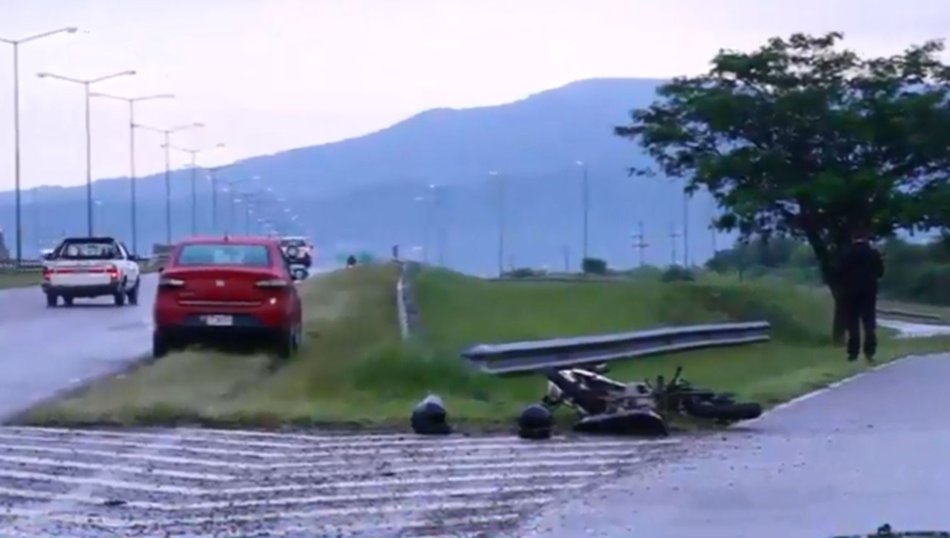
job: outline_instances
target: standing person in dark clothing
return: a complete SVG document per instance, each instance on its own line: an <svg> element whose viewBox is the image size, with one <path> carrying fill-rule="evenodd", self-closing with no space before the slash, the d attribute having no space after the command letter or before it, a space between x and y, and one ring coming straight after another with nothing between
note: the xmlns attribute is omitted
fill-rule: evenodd
<svg viewBox="0 0 950 538"><path fill-rule="evenodd" d="M852 243L843 251L838 269L846 326L848 336L847 345L848 361L856 360L861 349L861 328L864 333L863 351L865 358L872 363L877 348L876 327L876 308L879 280L884 274L884 265L882 255L869 243L867 230L860 229L853 234Z"/></svg>

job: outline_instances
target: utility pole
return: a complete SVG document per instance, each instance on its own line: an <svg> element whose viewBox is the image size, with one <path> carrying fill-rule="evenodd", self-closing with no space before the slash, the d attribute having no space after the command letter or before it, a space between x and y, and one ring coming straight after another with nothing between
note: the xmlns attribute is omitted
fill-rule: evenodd
<svg viewBox="0 0 950 538"><path fill-rule="evenodd" d="M642 267L645 263L645 250L648 245L645 241L645 237L643 223L641 220L638 224L638 232L632 236L636 240L633 245L638 251L639 265Z"/></svg>
<svg viewBox="0 0 950 538"><path fill-rule="evenodd" d="M683 263L684 267L688 268L690 266L689 243L689 237L688 233L689 229L689 194L684 191L683 204L683 242L684 248Z"/></svg>
<svg viewBox="0 0 950 538"><path fill-rule="evenodd" d="M669 236L671 240L672 266L676 266L677 262L677 241L680 235L676 230L675 224L671 223L670 228L670 232Z"/></svg>

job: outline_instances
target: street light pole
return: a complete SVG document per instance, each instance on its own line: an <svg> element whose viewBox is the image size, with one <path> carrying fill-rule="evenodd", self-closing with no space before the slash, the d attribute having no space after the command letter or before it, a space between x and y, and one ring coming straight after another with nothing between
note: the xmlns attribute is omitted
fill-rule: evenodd
<svg viewBox="0 0 950 538"><path fill-rule="evenodd" d="M583 259L588 259L588 253L589 197L589 187L588 166L586 162L579 160L575 163L583 168L582 191L583 214L582 233L582 255Z"/></svg>
<svg viewBox="0 0 950 538"><path fill-rule="evenodd" d="M205 127L203 123L195 122L195 123L180 125L172 128L164 129L137 124L133 124L133 127L139 128L162 134L164 141L162 145L165 151L165 174L164 172L166 205L165 211L166 223L166 244L170 246L172 242L171 221L171 184L170 180L171 172L170 152L171 148L171 134L188 129Z"/></svg>
<svg viewBox="0 0 950 538"><path fill-rule="evenodd" d="M166 130L163 134L164 140L164 153L165 163L164 182L166 203L165 206L166 234L166 245L172 245L171 216L171 195L170 172L170 136L171 132Z"/></svg>
<svg viewBox="0 0 950 538"><path fill-rule="evenodd" d="M51 78L76 84L80 84L84 87L85 109L86 166L87 221L87 232L90 237L94 234L93 216L91 141L90 85L123 76L131 76L137 74L133 69L95 78L91 79L78 79L45 72L38 73L39 78Z"/></svg>
<svg viewBox="0 0 950 538"><path fill-rule="evenodd" d="M123 101L128 104L129 117L129 143L130 177L131 221L132 249L133 254L138 254L137 211L137 184L135 160L135 103L142 101L160 99L171 99L176 97L172 94L160 94L135 97L130 98L101 93L91 93L92 97L106 98L116 100Z"/></svg>
<svg viewBox="0 0 950 538"><path fill-rule="evenodd" d="M232 165L222 165L220 166L212 167L208 168L209 176L211 183L211 206L212 234L217 233L219 229L218 216L218 187L217 183L218 179L217 173Z"/></svg>
<svg viewBox="0 0 950 538"><path fill-rule="evenodd" d="M87 233L91 238L94 229L93 220L92 185L92 173L91 169L92 165L91 154L91 129L90 98L90 87L88 82L84 82L85 106L85 129L86 163L86 183L87 205Z"/></svg>
<svg viewBox="0 0 950 538"><path fill-rule="evenodd" d="M206 150L200 149L192 149L174 146L170 148L190 154L191 162L191 176L190 180L191 184L191 224L192 236L197 235L198 231L197 218L197 155ZM226 144L220 143L213 146L216 148L223 148Z"/></svg>
<svg viewBox="0 0 950 538"><path fill-rule="evenodd" d="M504 270L505 229L504 208L504 177L497 171L490 171L489 175L498 178L498 249L497 256L498 270L499 278L503 276Z"/></svg>
<svg viewBox="0 0 950 538"><path fill-rule="evenodd" d="M22 236L21 213L21 166L20 133L19 72L19 45L42 38L62 33L75 33L78 29L74 27L67 27L15 40L0 38L0 42L11 44L13 51L13 119L14 141L14 171L15 193L15 247L16 263L18 268L22 261Z"/></svg>

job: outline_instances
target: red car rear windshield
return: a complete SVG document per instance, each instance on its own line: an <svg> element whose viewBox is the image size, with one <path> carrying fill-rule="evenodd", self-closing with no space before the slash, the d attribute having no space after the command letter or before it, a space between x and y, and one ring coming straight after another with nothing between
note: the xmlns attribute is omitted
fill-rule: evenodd
<svg viewBox="0 0 950 538"><path fill-rule="evenodd" d="M247 244L222 244L192 244L184 245L179 252L176 262L178 266L230 266L253 267L271 267L270 251L265 245Z"/></svg>

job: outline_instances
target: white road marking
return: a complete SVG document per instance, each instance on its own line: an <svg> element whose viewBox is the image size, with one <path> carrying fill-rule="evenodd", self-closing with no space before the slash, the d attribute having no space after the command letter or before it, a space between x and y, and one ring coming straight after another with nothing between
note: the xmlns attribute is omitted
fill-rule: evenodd
<svg viewBox="0 0 950 538"><path fill-rule="evenodd" d="M221 514L210 517L177 517L157 519L139 518L132 519L56 513L51 514L42 509L25 509L13 507L4 510L3 514L18 517L46 517L52 521L82 525L94 524L113 529L144 527L171 527L214 523L219 526L233 523L248 522L257 522L292 519L314 519L324 517L341 516L380 515L409 512L430 512L450 510L469 510L490 509L498 507L500 503L493 501L456 501L454 502L439 502L409 505L362 506L341 508L328 508L292 511L248 514ZM550 496L533 496L524 498L506 500L501 505L513 508L519 508L546 504L555 499Z"/></svg>
<svg viewBox="0 0 950 538"><path fill-rule="evenodd" d="M431 497L440 497L447 498L519 493L566 491L582 488L584 484L547 484L534 486L494 486L430 490L417 490L405 492L393 491L360 494L314 495L303 497L287 497L276 499L233 500L209 502L167 503L143 501L129 501L122 504L124 508L162 511L213 510L259 507L277 507L283 505L307 505L323 503L344 503L404 500ZM67 500L82 503L103 505L111 499L87 494L57 493L0 487L0 495L43 500Z"/></svg>
<svg viewBox="0 0 950 538"><path fill-rule="evenodd" d="M230 481L234 479L233 475L188 472L140 467L103 464L95 464L46 458L0 455L0 462L6 462L21 465L35 465L99 471L107 468L113 471L134 474L140 474L159 475L174 478L180 478L196 480L217 481Z"/></svg>
<svg viewBox="0 0 950 538"><path fill-rule="evenodd" d="M0 511L0 536L61 534L99 537L132 534L263 536L320 535L323 531L340 536L412 535L421 536L496 535L519 519L522 512L554 500L559 494L580 490L642 461L649 453L679 444L680 440L562 437L544 441L526 441L513 436L469 437L425 437L402 434L378 435L318 435L202 430L123 431L12 427L0 429L0 492L6 508Z"/></svg>
<svg viewBox="0 0 950 538"><path fill-rule="evenodd" d="M318 459L310 461L254 463L209 459L122 452L88 449L0 443L0 450L28 452L38 452L76 456L85 456L133 460L185 465L216 467L247 470L269 470L303 468L336 467L353 464L353 460L339 459L334 460ZM532 451L530 456L536 460L542 457L554 460L599 457L616 457L621 458L634 454L631 450L597 450L585 451L569 450L563 451L547 449L543 451ZM458 454L446 452L444 456L452 459L453 462L462 461L478 462L496 460L498 455L481 452ZM390 463L412 463L418 460L418 456L402 456L386 459ZM376 458L379 454L368 454L368 458Z"/></svg>

